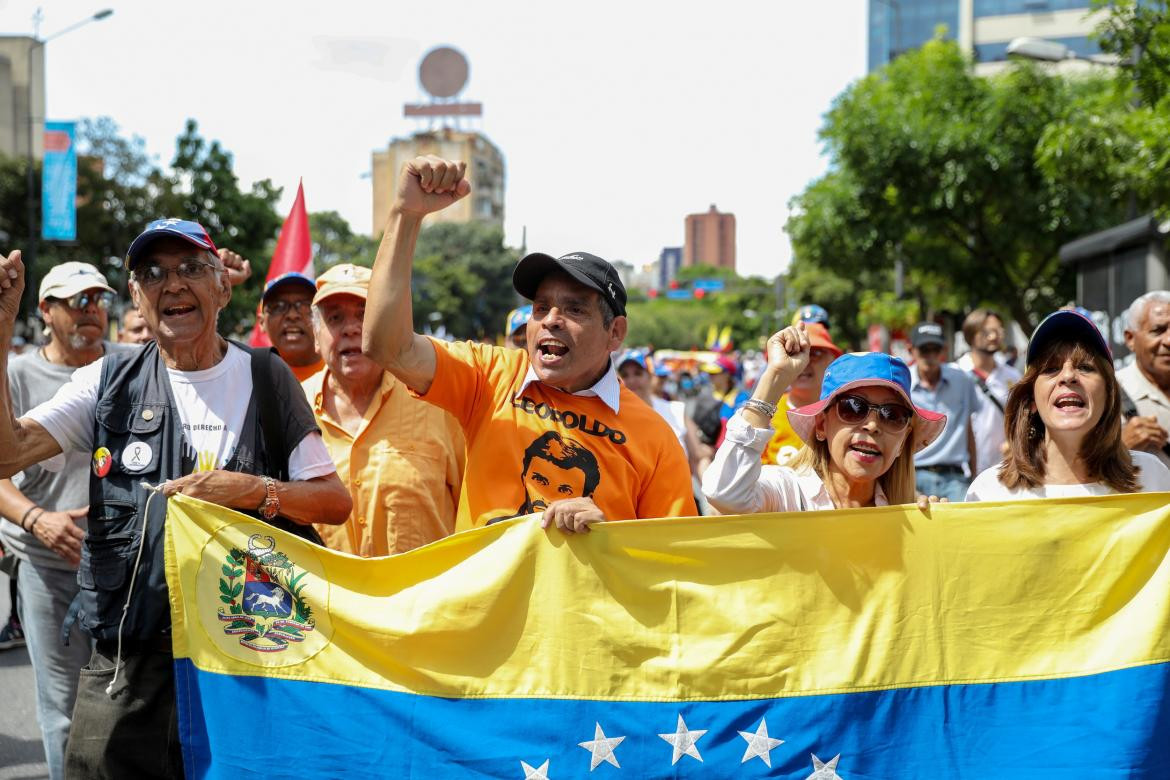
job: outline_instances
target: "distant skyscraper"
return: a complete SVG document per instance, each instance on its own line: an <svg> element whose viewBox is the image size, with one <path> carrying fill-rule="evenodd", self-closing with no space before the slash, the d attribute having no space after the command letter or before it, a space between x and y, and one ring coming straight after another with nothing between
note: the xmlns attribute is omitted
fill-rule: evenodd
<svg viewBox="0 0 1170 780"><path fill-rule="evenodd" d="M736 223L734 214L719 212L713 203L708 212L688 215L685 221L685 240L683 265L688 267L702 264L735 270L736 258Z"/></svg>
<svg viewBox="0 0 1170 780"><path fill-rule="evenodd" d="M1027 36L1039 37L1065 44L1082 57L1098 53L1100 48L1087 37L1094 27L1089 17L1090 0L869 0L868 59L869 70L875 70L900 53L917 48L932 38L938 25L946 25L948 38L956 39L965 50L973 52L975 62L980 64L1006 61L1006 47L1013 38Z"/></svg>
<svg viewBox="0 0 1170 780"><path fill-rule="evenodd" d="M682 265L683 247L664 247L661 251L657 265L657 278L656 282L659 289L668 289L670 284L676 277L679 269Z"/></svg>

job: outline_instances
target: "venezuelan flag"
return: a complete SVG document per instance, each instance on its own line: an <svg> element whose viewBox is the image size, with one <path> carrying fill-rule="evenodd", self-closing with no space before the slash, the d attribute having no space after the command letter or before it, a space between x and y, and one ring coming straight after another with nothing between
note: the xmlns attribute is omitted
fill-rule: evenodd
<svg viewBox="0 0 1170 780"><path fill-rule="evenodd" d="M464 533L394 558L363 560L317 548L230 511L181 496L169 501L167 563L185 763L191 778L258 776L440 778L710 777L859 778L1164 778L1170 776L1170 562L1170 511L1165 494L936 507L927 516L913 508L612 523L571 539L524 518Z"/></svg>

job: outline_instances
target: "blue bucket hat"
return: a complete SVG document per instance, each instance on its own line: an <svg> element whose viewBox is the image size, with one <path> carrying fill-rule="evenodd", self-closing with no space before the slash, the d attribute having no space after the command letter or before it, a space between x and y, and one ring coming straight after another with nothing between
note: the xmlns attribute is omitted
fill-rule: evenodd
<svg viewBox="0 0 1170 780"><path fill-rule="evenodd" d="M146 247L155 240L167 236L179 238L200 248L214 253L218 251L205 228L197 222L175 218L153 220L132 242L127 252L127 267L132 270Z"/></svg>
<svg viewBox="0 0 1170 780"><path fill-rule="evenodd" d="M506 317L505 336L510 336L520 328L525 327L531 317L532 311L532 306L528 304L512 310Z"/></svg>
<svg viewBox="0 0 1170 780"><path fill-rule="evenodd" d="M901 359L882 353L847 353L833 361L825 371L820 398L817 402L787 411L789 421L795 433L807 444L813 437L816 416L824 412L836 396L858 387L883 386L895 390L916 413L920 423L915 427L914 451L925 448L944 431L946 423L946 415L915 406L910 396L910 375L908 367Z"/></svg>
<svg viewBox="0 0 1170 780"><path fill-rule="evenodd" d="M1063 309L1049 314L1037 327L1030 338L1025 363L1029 365L1054 341L1061 340L1080 342L1112 362L1113 356L1108 343L1085 309L1078 307L1074 309Z"/></svg>

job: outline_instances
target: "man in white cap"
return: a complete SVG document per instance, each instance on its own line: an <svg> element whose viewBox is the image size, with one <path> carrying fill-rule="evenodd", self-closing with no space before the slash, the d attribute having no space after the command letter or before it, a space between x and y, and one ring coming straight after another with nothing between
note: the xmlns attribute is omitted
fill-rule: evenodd
<svg viewBox="0 0 1170 780"><path fill-rule="evenodd" d="M325 362L325 369L301 383L339 474L353 500L353 511L345 524L316 526L328 547L364 557L389 555L407 551L452 534L455 527L466 456L465 437L457 420L444 410L413 397L403 383L361 352L364 315L371 270L348 263L333 266L317 279L312 315L315 337Z"/></svg>
<svg viewBox="0 0 1170 780"><path fill-rule="evenodd" d="M79 670L88 662L92 646L81 637L64 646L60 632L69 606L78 591L77 569L89 501L89 453L73 452L64 457L64 468L54 473L34 464L11 479L0 480L0 513L8 520L0 521L0 539L17 558L22 623L34 672L38 718L41 728L49 775L55 779L63 776L63 759L76 693ZM108 328L108 308L116 295L98 269L88 263L68 262L53 267L41 282L38 307L50 339L42 348L28 351L8 363L8 378L13 404L12 413L19 417L42 402L49 400L77 369L107 354L132 348L103 341Z"/></svg>

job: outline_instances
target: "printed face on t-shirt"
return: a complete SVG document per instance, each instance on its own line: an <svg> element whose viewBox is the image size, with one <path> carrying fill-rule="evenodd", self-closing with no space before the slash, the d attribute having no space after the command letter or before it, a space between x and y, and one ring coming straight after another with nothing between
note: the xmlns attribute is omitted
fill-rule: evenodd
<svg viewBox="0 0 1170 780"><path fill-rule="evenodd" d="M577 467L563 468L547 460L533 459L524 480L527 501L530 511L543 511L553 501L581 496L584 490L585 473Z"/></svg>

